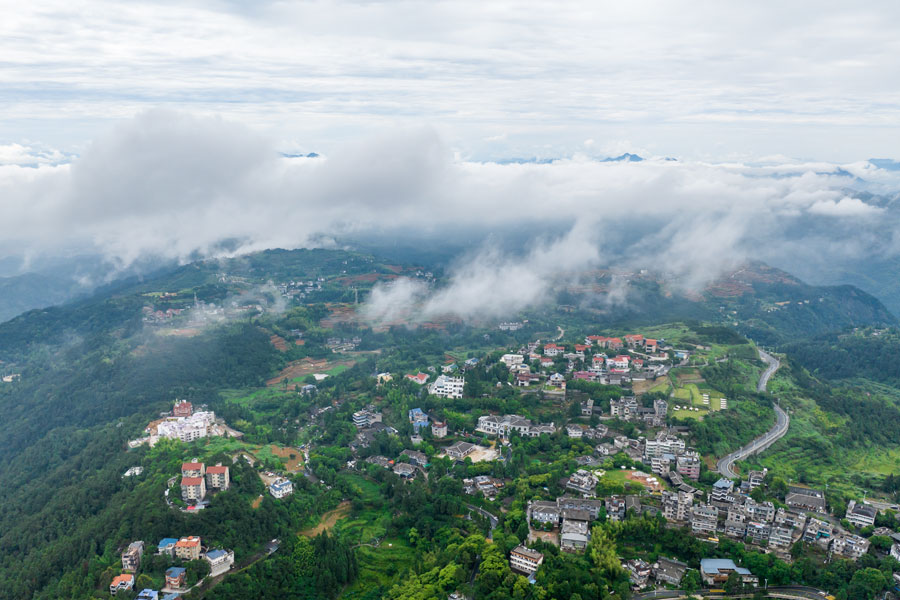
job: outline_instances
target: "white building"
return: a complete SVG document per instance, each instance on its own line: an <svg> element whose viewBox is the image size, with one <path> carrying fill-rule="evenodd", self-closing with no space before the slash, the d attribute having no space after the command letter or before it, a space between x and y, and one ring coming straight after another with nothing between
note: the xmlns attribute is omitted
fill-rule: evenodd
<svg viewBox="0 0 900 600"><path fill-rule="evenodd" d="M524 356L521 354L505 354L501 357L500 361L510 368L517 365L523 364L524 360Z"/></svg>
<svg viewBox="0 0 900 600"><path fill-rule="evenodd" d="M293 490L293 486L290 480L284 478L280 478L272 483L269 487L270 494L275 498L279 499L292 494Z"/></svg>
<svg viewBox="0 0 900 600"><path fill-rule="evenodd" d="M543 561L543 554L534 550L528 548L523 545L518 546L510 552L510 567L511 569L530 576L539 568Z"/></svg>
<svg viewBox="0 0 900 600"><path fill-rule="evenodd" d="M463 397L465 381L463 377L452 377L445 375L440 375L429 387L429 393L441 397L458 399Z"/></svg>
<svg viewBox="0 0 900 600"><path fill-rule="evenodd" d="M858 527L864 527L875 524L874 523L877 512L875 508L869 505L858 503L854 500L851 500L848 505L846 515L846 519Z"/></svg>
<svg viewBox="0 0 900 600"><path fill-rule="evenodd" d="M207 552L204 558L210 563L210 576L214 577L228 571L232 566L234 562L234 555L233 551L215 549Z"/></svg>
<svg viewBox="0 0 900 600"><path fill-rule="evenodd" d="M157 435L161 438L167 438L178 439L183 442L188 443L208 436L210 427L215 423L215 414L211 411L200 411L188 417L171 417L161 422L157 427Z"/></svg>

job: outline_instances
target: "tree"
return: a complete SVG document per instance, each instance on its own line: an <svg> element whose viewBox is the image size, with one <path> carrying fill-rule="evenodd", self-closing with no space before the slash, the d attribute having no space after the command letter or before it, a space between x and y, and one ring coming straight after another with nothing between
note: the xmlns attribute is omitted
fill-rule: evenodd
<svg viewBox="0 0 900 600"><path fill-rule="evenodd" d="M680 586L686 593L691 594L701 589L702 585L702 580L699 572L695 569L688 569L683 578Z"/></svg>
<svg viewBox="0 0 900 600"><path fill-rule="evenodd" d="M740 575L736 572L732 571L729 575L724 585L724 588L727 594L732 595L737 595L741 593L743 585Z"/></svg>

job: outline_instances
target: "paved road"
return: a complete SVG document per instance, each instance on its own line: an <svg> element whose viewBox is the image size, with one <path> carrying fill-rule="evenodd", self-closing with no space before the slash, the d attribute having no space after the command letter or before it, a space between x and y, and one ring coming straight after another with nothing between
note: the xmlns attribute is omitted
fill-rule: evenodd
<svg viewBox="0 0 900 600"><path fill-rule="evenodd" d="M822 600L824 597L824 592L812 587L802 586L770 586L765 590L768 598L779 598L799 600ZM647 592L634 594L633 599L638 600L675 599L688 597L683 590L658 590ZM721 598L724 596L719 593L714 593L709 590L700 590L696 594L704 597ZM747 594L734 597L752 598L752 594Z"/></svg>
<svg viewBox="0 0 900 600"><path fill-rule="evenodd" d="M479 513L484 517L488 518L491 526L488 538L492 540L493 533L499 523L499 518L487 511L481 508L471 504L465 505L471 510L475 511Z"/></svg>
<svg viewBox="0 0 900 600"><path fill-rule="evenodd" d="M771 429L742 448L720 459L717 463L717 471L724 476L737 479L738 475L733 468L735 462L743 459L752 454L761 452L770 446L786 434L789 426L789 417L781 407L776 404L774 408L776 413L776 423ZM759 352L760 358L769 365L760 377L758 384L758 392L765 392L770 378L780 366L780 361L760 348Z"/></svg>

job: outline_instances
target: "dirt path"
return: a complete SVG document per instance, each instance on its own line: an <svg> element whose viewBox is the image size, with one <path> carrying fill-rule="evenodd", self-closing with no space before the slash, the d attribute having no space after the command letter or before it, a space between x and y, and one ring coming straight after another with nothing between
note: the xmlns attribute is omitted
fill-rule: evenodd
<svg viewBox="0 0 900 600"><path fill-rule="evenodd" d="M300 532L300 534L309 537L314 537L324 531L332 529L335 525L337 521L349 514L351 506L350 501L344 501L339 504L337 508L327 512L323 515L318 525L312 528Z"/></svg>

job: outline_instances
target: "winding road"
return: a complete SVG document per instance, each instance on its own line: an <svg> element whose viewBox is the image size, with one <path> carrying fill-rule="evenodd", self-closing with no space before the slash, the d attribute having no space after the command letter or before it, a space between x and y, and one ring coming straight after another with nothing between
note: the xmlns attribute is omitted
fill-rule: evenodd
<svg viewBox="0 0 900 600"><path fill-rule="evenodd" d="M717 463L717 471L724 476L737 479L738 475L734 470L734 463L752 454L761 452L785 435L788 429L790 419L786 412L775 403L776 422L772 429L738 450L720 459ZM759 392L765 392L770 378L780 367L780 362L777 358L758 348L760 358L769 365L760 377L757 388Z"/></svg>

